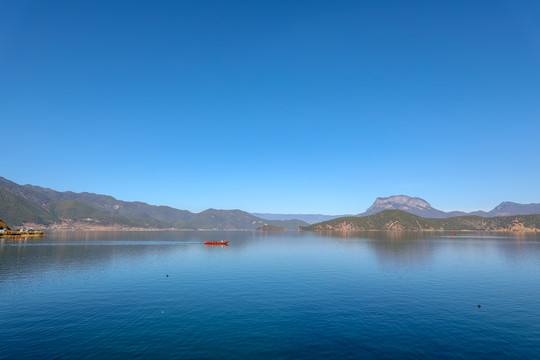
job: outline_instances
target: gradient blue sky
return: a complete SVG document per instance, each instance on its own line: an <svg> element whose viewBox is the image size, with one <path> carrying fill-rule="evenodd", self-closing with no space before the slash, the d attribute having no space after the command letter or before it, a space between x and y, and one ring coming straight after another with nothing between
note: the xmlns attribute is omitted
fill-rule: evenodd
<svg viewBox="0 0 540 360"><path fill-rule="evenodd" d="M0 121L3 127L2 156L4 166L0 175L21 184L28 183L57 189L108 194L123 200L137 200L196 211L211 207L261 212L300 213L360 213L379 196L402 194L421 197L442 210L490 209L502 201L540 202L540 2L536 1L52 1L0 1Z"/></svg>

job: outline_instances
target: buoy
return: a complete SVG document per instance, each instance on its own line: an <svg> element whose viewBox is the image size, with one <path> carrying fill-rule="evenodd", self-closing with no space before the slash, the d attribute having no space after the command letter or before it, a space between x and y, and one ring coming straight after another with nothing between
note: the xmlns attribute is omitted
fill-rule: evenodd
<svg viewBox="0 0 540 360"><path fill-rule="evenodd" d="M481 308L481 305L477 305L478 308Z"/></svg>
<svg viewBox="0 0 540 360"><path fill-rule="evenodd" d="M169 275L166 275L166 277L169 277Z"/></svg>
<svg viewBox="0 0 540 360"><path fill-rule="evenodd" d="M456 236L456 233L451 233L453 234L449 234L452 236Z"/></svg>

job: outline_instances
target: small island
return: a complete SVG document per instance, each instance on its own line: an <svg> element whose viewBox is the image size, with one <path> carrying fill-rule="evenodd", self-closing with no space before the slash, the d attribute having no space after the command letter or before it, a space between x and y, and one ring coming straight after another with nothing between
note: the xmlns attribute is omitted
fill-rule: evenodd
<svg viewBox="0 0 540 360"><path fill-rule="evenodd" d="M288 229L278 226L266 224L263 225L256 228L257 231L287 231Z"/></svg>
<svg viewBox="0 0 540 360"><path fill-rule="evenodd" d="M400 210L383 210L383 211L367 216L342 217L298 228L299 231L338 231L342 232L361 231L483 231L506 232L540 232L540 214L491 217L482 217L474 215L459 216L444 218L427 218L416 215Z"/></svg>

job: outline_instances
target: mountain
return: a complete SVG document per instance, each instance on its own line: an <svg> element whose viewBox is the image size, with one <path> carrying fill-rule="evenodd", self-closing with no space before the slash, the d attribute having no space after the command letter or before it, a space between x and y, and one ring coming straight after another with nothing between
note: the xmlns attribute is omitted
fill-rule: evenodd
<svg viewBox="0 0 540 360"><path fill-rule="evenodd" d="M189 227L196 229L255 229L260 226L266 224L280 226L290 229L296 229L300 226L308 225L307 223L299 220L289 220L285 221L273 220L265 220L240 210L225 210L209 209L194 215L189 221Z"/></svg>
<svg viewBox="0 0 540 360"><path fill-rule="evenodd" d="M253 229L265 224L281 226L292 229L309 224L300 220L274 221L265 220L240 210L223 210L209 209L199 213L195 213L166 206L155 206L140 202L129 202L118 200L111 196L89 193L61 192L47 188L31 185L19 185L0 176L0 215L8 224L16 226L25 223L32 223L44 225L56 224L69 222L91 226L112 226L150 228L209 229Z"/></svg>
<svg viewBox="0 0 540 360"><path fill-rule="evenodd" d="M490 217L490 218L473 215L445 218L426 218L406 212L402 210L384 210L374 214L361 217L349 217L339 218L299 228L299 230L312 231L439 231L443 230L454 231L464 230L487 231L521 231L536 232L540 231L540 215L520 215L501 217Z"/></svg>
<svg viewBox="0 0 540 360"><path fill-rule="evenodd" d="M363 213L357 216L365 216L374 214L386 210L401 210L424 217L437 218L445 217L446 213L442 211L435 209L425 200L415 197L411 197L403 195L398 195L394 196L377 198L373 204Z"/></svg>
<svg viewBox="0 0 540 360"><path fill-rule="evenodd" d="M353 215L334 215L312 214L282 214L260 213L252 213L250 214L263 219L270 220L300 220L305 222L309 224L330 220L335 218L349 216Z"/></svg>
<svg viewBox="0 0 540 360"><path fill-rule="evenodd" d="M424 217L431 218L444 218L468 215L474 215L486 217L490 217L518 215L540 214L540 203L521 204L510 202L504 202L499 205L489 212L481 211L477 211L468 213L460 211L445 212L434 208L426 201L417 197L411 197L404 195L396 195L388 197L378 197L375 201L365 212L356 216L368 216L384 210L401 210Z"/></svg>
<svg viewBox="0 0 540 360"><path fill-rule="evenodd" d="M379 197L375 201L365 212L357 215L361 217L371 215L386 210L402 210L420 216L428 218L445 218L469 215L475 215L485 217L490 217L518 215L540 214L540 203L522 204L511 202L504 202L499 205L489 212L483 211L466 212L458 211L445 212L434 208L425 200L417 197L411 197L404 195L395 195L388 197ZM353 215L333 215L311 214L282 214L260 213L252 213L252 215L269 220L279 220L296 219L304 221L310 224L326 221L337 218L351 216Z"/></svg>
<svg viewBox="0 0 540 360"><path fill-rule="evenodd" d="M504 202L499 205L489 212L489 216L506 216L519 214L523 215L536 214L540 214L540 203L522 204L511 202Z"/></svg>
<svg viewBox="0 0 540 360"><path fill-rule="evenodd" d="M13 226L20 225L24 223L34 223L48 225L61 220L49 211L48 211L37 204L20 196L16 195L5 189L0 188L0 216L8 225Z"/></svg>
<svg viewBox="0 0 540 360"><path fill-rule="evenodd" d="M51 198L45 194L39 191L36 191L29 185L22 186L6 179L0 176L0 188L8 191L15 195L19 196L28 200L42 207L51 201Z"/></svg>
<svg viewBox="0 0 540 360"><path fill-rule="evenodd" d="M195 215L187 210L181 210L166 206L155 206L140 202L129 202L118 200L111 196L84 192L80 193L75 193L70 191L64 192L59 192L51 189L30 185L24 185L23 188L31 194L39 193L47 197L51 201L60 201L75 200L79 202L93 207L106 213L121 216L145 218L152 218L162 222L168 222L180 220L186 220ZM22 196L26 197L27 193L21 191Z"/></svg>
<svg viewBox="0 0 540 360"><path fill-rule="evenodd" d="M195 213L166 206L156 206L141 202L129 202L118 200L111 196L85 192L77 193L69 191L61 192L52 189L31 185L19 185L0 176L0 216L7 224L14 226L30 223L47 226L55 224L62 224L71 227L77 226L84 228L92 227L155 228L201 229L254 229L265 224L294 229L298 227L342 217L338 215L304 214L270 214L258 213L252 214L239 210L223 210L209 209L199 213ZM357 216L364 217L386 210L402 210L426 218L445 218L466 215L476 215L488 217L515 215L540 214L540 204L521 204L510 202L503 202L489 212L480 211L468 213L458 211L446 212L433 208L426 200L402 195L379 198L365 211Z"/></svg>

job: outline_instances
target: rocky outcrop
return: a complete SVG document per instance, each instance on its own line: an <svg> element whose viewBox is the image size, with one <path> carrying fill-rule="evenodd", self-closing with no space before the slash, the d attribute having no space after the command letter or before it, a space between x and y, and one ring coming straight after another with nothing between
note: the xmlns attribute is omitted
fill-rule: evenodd
<svg viewBox="0 0 540 360"><path fill-rule="evenodd" d="M435 218L442 218L447 217L445 212L435 209L426 201L417 197L411 197L404 195L395 195L388 197L378 197L375 201L364 213L357 215L360 216L367 216L386 210L402 210L419 216Z"/></svg>

